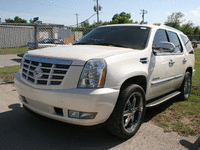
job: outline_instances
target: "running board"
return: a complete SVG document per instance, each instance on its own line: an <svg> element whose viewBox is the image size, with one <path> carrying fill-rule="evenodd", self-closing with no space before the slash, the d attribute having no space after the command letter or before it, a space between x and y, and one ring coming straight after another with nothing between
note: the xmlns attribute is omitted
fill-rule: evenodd
<svg viewBox="0 0 200 150"><path fill-rule="evenodd" d="M153 107L162 103L180 94L182 92L176 91L174 92L169 94L156 100L152 101L148 103L148 100L147 103L146 107Z"/></svg>

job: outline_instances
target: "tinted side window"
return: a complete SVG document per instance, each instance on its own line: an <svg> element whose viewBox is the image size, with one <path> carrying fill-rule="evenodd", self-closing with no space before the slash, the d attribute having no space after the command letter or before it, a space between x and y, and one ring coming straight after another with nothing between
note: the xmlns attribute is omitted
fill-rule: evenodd
<svg viewBox="0 0 200 150"><path fill-rule="evenodd" d="M175 46L175 53L179 53L182 52L182 47L180 43L179 39L176 33L169 31L168 32L169 41L173 43Z"/></svg>
<svg viewBox="0 0 200 150"><path fill-rule="evenodd" d="M168 37L167 39L166 31L162 29L158 29L155 35L153 43L153 48L156 48L158 44L162 41L164 41L168 42Z"/></svg>
<svg viewBox="0 0 200 150"><path fill-rule="evenodd" d="M182 39L187 51L189 52L194 50L193 49L193 48L191 43L187 36L183 35L181 35L181 39Z"/></svg>

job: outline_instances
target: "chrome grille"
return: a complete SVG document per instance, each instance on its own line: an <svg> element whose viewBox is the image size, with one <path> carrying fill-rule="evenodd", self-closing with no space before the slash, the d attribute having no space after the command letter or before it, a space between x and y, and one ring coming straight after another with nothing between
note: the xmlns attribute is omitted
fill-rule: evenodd
<svg viewBox="0 0 200 150"><path fill-rule="evenodd" d="M24 79L32 83L32 84L41 85L60 85L62 82L67 73L68 70L72 62L72 61L60 59L56 59L44 58L40 57L26 56L24 60L22 70L22 74L21 74Z"/></svg>

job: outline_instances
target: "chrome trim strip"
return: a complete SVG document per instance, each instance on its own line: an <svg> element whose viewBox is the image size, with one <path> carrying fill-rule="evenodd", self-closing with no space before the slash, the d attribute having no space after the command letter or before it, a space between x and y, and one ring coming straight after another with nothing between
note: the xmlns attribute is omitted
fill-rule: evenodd
<svg viewBox="0 0 200 150"><path fill-rule="evenodd" d="M58 64L71 65L72 63L72 61L70 60L68 60L60 58L51 58L47 57L33 56L27 55L26 54L25 59L27 59L31 61L36 61L42 63L47 63Z"/></svg>
<svg viewBox="0 0 200 150"><path fill-rule="evenodd" d="M156 101L146 105L146 107L152 107L160 104L178 95L182 92L179 91L175 91L177 92L171 93L171 94L164 97Z"/></svg>
<svg viewBox="0 0 200 150"><path fill-rule="evenodd" d="M159 56L172 55L183 55L183 52L179 53L160 53L156 52L156 54L154 55Z"/></svg>
<svg viewBox="0 0 200 150"><path fill-rule="evenodd" d="M157 81L155 81L151 82L151 85L154 85L158 84L169 81L179 78L183 76L183 74L182 74L172 77L164 79Z"/></svg>

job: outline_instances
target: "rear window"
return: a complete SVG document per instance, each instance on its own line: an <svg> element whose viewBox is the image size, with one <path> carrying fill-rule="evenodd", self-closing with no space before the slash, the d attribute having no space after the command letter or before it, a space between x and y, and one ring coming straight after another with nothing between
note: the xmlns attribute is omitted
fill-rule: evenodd
<svg viewBox="0 0 200 150"><path fill-rule="evenodd" d="M150 30L150 28L149 27L133 26L110 26L108 27L101 27L96 29L92 31L81 39L77 44L97 45L115 46L128 48L137 49L143 49L145 48L147 43Z"/></svg>

